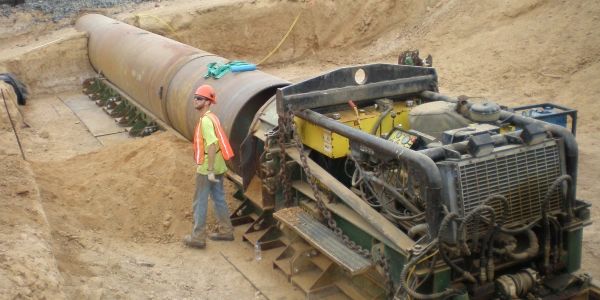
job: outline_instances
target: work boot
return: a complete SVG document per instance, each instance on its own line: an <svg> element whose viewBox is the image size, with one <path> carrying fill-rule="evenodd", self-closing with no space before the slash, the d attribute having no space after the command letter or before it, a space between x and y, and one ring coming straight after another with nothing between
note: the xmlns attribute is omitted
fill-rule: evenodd
<svg viewBox="0 0 600 300"><path fill-rule="evenodd" d="M217 232L213 233L210 233L209 235L209 239L216 241L232 241L234 240L234 236L233 233L222 233Z"/></svg>
<svg viewBox="0 0 600 300"><path fill-rule="evenodd" d="M206 247L206 242L202 239L193 239L191 235L186 235L183 240L184 245L189 246L187 247L202 249Z"/></svg>

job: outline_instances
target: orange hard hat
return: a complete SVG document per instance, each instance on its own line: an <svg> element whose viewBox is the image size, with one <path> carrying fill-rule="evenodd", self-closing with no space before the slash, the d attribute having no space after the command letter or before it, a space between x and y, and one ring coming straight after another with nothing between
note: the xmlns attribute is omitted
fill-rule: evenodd
<svg viewBox="0 0 600 300"><path fill-rule="evenodd" d="M211 102L216 105L216 97L215 92L212 86L208 85L201 85L201 86L197 88L195 92L195 96L201 96L206 98Z"/></svg>

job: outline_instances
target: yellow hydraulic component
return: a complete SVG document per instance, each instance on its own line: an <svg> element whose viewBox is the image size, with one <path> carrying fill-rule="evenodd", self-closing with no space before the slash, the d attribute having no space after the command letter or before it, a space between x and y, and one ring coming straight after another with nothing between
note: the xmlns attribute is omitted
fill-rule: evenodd
<svg viewBox="0 0 600 300"><path fill-rule="evenodd" d="M339 158L347 156L350 150L348 139L326 129L317 126L296 116L295 120L297 129L303 142L303 144L331 158ZM373 106L359 109L358 120L354 110L350 107L346 110L329 113L324 114L348 126L369 133L377 121L378 117L384 112L379 111ZM396 126L401 126L404 130L409 130L410 128L408 115L411 109L405 102L395 102L393 111L384 118L379 129L377 130L376 135L381 136L385 136ZM393 117L395 111L395 117Z"/></svg>
<svg viewBox="0 0 600 300"><path fill-rule="evenodd" d="M515 131L517 129L514 125L510 124L505 124L500 127L500 133L503 134L504 134Z"/></svg>

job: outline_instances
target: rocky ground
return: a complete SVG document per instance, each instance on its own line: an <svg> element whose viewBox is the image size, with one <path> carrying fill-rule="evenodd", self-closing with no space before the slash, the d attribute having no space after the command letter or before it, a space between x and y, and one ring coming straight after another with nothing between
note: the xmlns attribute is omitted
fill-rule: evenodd
<svg viewBox="0 0 600 300"><path fill-rule="evenodd" d="M136 4L143 2L147 2L150 0L76 0L72 1L56 0L25 0L23 4L12 5L6 4L0 5L0 14L6 17L9 17L17 13L28 12L41 12L52 21L56 22L65 18L71 18L83 11L117 7L121 10Z"/></svg>

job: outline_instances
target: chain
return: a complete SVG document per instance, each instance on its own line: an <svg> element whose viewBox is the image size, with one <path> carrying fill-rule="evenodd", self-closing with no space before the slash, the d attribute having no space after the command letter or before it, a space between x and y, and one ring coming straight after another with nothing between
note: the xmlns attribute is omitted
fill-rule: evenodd
<svg viewBox="0 0 600 300"><path fill-rule="evenodd" d="M304 150L303 144L298 134L293 121L290 121L290 125L295 143L295 145L300 155L301 161L301 166L306 174L307 180L312 190L315 197L317 207L325 219L327 224L333 231L348 247L366 258L371 258L371 254L369 250L364 249L353 241L346 235L343 232L341 228L337 226L337 223L330 212L327 208L321 196L323 194L320 192L316 178L312 174L312 172L308 166L308 160ZM294 114L291 110L288 110L288 115L287 120L293 120Z"/></svg>
<svg viewBox="0 0 600 300"><path fill-rule="evenodd" d="M385 284L390 295L393 295L394 289L393 283L391 279L389 269L390 269L388 261L383 253L376 258L369 250L365 249L360 245L351 240L346 234L344 234L341 228L337 226L337 223L321 197L322 193L319 188L317 179L313 176L308 164L308 160L304 150L303 144L297 132L294 120L294 112L289 108L284 118L280 118L280 130L283 128L287 128L291 129L296 148L300 155L301 162L301 166L305 173L309 184L315 197L317 207L325 219L328 226L344 243L348 247L360 255L372 261L383 269L385 277ZM283 140L280 133L280 144L283 145ZM286 124L282 127L282 123ZM282 178L288 178L287 176Z"/></svg>
<svg viewBox="0 0 600 300"><path fill-rule="evenodd" d="M283 188L284 200L287 207L292 203L291 190L292 190L290 177L288 176L286 159L286 155L285 148L286 150L285 140L285 136L288 131L288 125L292 122L286 119L287 117L279 118L279 126L278 143L280 150L279 154L279 158L280 168L279 175L283 183Z"/></svg>
<svg viewBox="0 0 600 300"><path fill-rule="evenodd" d="M395 288L392 279L391 281L390 265L388 259L386 259L384 254L382 253L380 257L375 262L381 266L383 270L385 277L385 281L384 283L388 290L388 299L392 299L395 292Z"/></svg>

